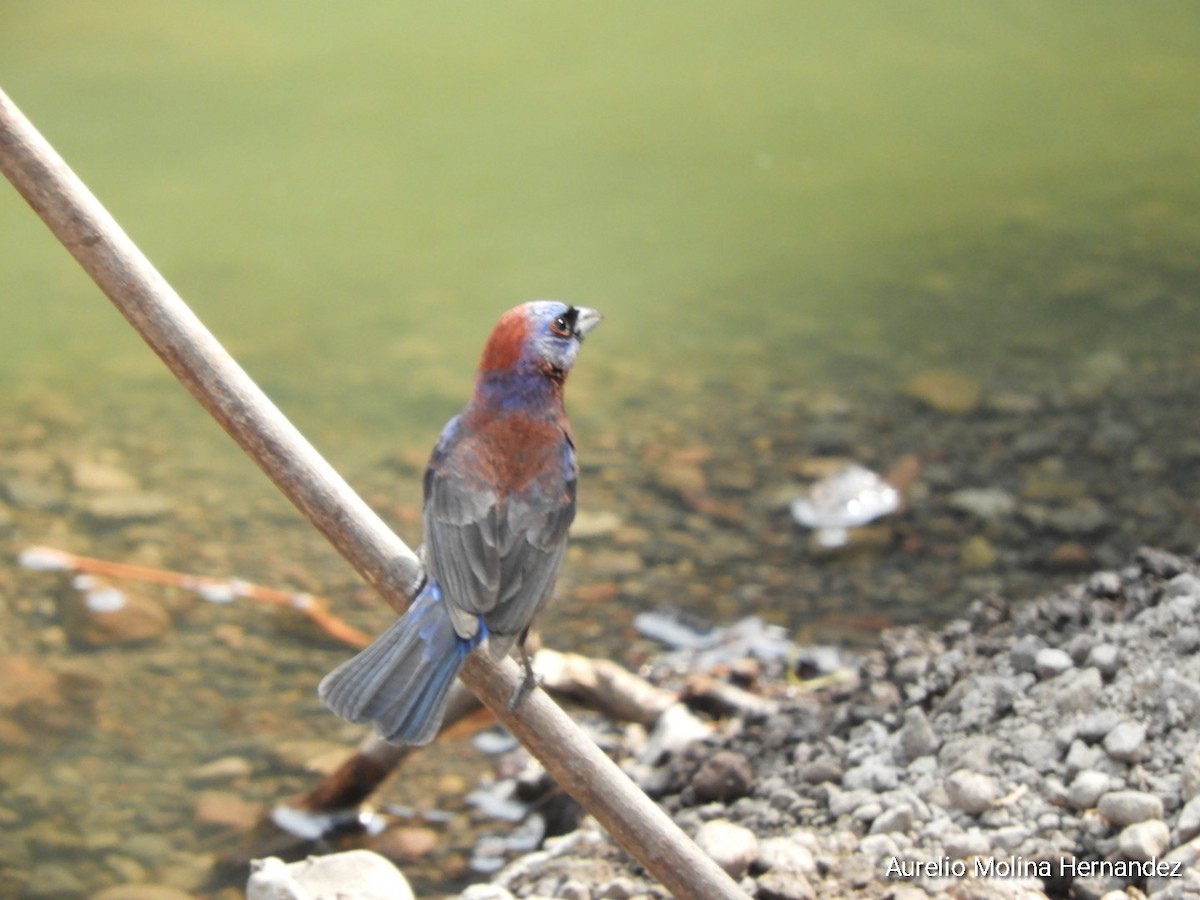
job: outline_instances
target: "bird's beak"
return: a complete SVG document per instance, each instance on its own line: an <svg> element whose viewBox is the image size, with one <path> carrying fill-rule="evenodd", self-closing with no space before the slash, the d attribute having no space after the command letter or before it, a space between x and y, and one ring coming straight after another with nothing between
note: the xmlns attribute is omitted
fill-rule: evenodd
<svg viewBox="0 0 1200 900"><path fill-rule="evenodd" d="M581 340L603 319L603 315L597 310L585 307L576 307L577 313L574 335Z"/></svg>

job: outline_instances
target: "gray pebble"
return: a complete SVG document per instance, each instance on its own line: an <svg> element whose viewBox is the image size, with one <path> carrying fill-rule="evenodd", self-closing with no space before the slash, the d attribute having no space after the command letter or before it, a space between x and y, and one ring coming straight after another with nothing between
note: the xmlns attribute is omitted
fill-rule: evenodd
<svg viewBox="0 0 1200 900"><path fill-rule="evenodd" d="M804 875L794 872L772 870L765 873L756 880L753 896L767 900L815 900L816 894Z"/></svg>
<svg viewBox="0 0 1200 900"><path fill-rule="evenodd" d="M1101 796L1097 804L1099 813L1115 824L1124 826L1153 819L1161 819L1163 815L1163 801L1155 795L1139 791L1129 790L1121 790L1107 793Z"/></svg>
<svg viewBox="0 0 1200 900"><path fill-rule="evenodd" d="M1182 807L1175 824L1177 842L1186 842L1200 834L1200 797L1194 797Z"/></svg>
<svg viewBox="0 0 1200 900"><path fill-rule="evenodd" d="M1166 823L1160 820L1149 820L1127 826L1119 833L1117 844L1119 852L1128 859L1143 861L1161 857L1170 846L1170 832Z"/></svg>
<svg viewBox="0 0 1200 900"><path fill-rule="evenodd" d="M954 491L947 499L948 505L953 509L970 514L983 521L993 521L1011 515L1017 509L1017 501L1014 495L1002 489L994 488L967 488Z"/></svg>
<svg viewBox="0 0 1200 900"><path fill-rule="evenodd" d="M1110 731L1120 723L1121 719L1120 715L1115 709L1101 709L1085 715L1075 726L1075 733L1077 737L1090 743L1099 741L1106 737Z"/></svg>
<svg viewBox="0 0 1200 900"><path fill-rule="evenodd" d="M912 827L914 818L912 809L906 805L899 805L883 812L873 820L869 833L888 833L892 832L907 833Z"/></svg>
<svg viewBox="0 0 1200 900"><path fill-rule="evenodd" d="M811 874L818 870L812 851L791 837L770 837L760 841L758 865L767 870L779 870Z"/></svg>
<svg viewBox="0 0 1200 900"><path fill-rule="evenodd" d="M911 707L905 710L904 721L899 733L900 748L906 758L910 761L936 752L939 741L924 712L920 707Z"/></svg>
<svg viewBox="0 0 1200 900"><path fill-rule="evenodd" d="M1089 667L1065 672L1056 679L1052 686L1056 706L1062 712L1066 713L1086 711L1092 707L1103 687L1103 681L1097 669Z"/></svg>
<svg viewBox="0 0 1200 900"><path fill-rule="evenodd" d="M1069 771L1075 772L1090 769L1098 768L1106 757L1104 752L1098 748L1089 745L1083 741L1076 738L1070 745L1065 759L1065 763Z"/></svg>
<svg viewBox="0 0 1200 900"><path fill-rule="evenodd" d="M1119 573L1112 571L1100 571L1093 574L1087 581L1087 589L1093 596L1102 598L1115 597L1120 594L1122 583Z"/></svg>
<svg viewBox="0 0 1200 900"><path fill-rule="evenodd" d="M1026 634L1014 641L1009 651L1010 660L1015 672L1030 672L1034 670L1038 652L1046 648L1045 642L1038 636L1031 634Z"/></svg>
<svg viewBox="0 0 1200 900"><path fill-rule="evenodd" d="M951 774L945 781L946 794L952 806L969 813L977 814L986 810L1001 795L995 780L986 775L966 769L959 769Z"/></svg>
<svg viewBox="0 0 1200 900"><path fill-rule="evenodd" d="M1104 675L1110 677L1116 673L1120 666L1120 648L1112 643L1101 643L1093 646L1089 653L1087 660L1087 665L1095 667Z"/></svg>
<svg viewBox="0 0 1200 900"><path fill-rule="evenodd" d="M956 859L965 859L976 856L987 856L992 849L988 837L974 828L966 832L952 832L942 836L942 843L947 855Z"/></svg>
<svg viewBox="0 0 1200 900"><path fill-rule="evenodd" d="M1125 762L1134 762L1141 758L1145 751L1146 733L1146 727L1139 722L1125 721L1115 726L1107 735L1104 740L1104 750L1114 759Z"/></svg>
<svg viewBox="0 0 1200 900"><path fill-rule="evenodd" d="M1077 773L1068 790L1068 799L1071 805L1078 809L1087 809L1095 806L1101 796L1109 787L1111 783L1109 776L1102 772L1092 769L1083 769Z"/></svg>

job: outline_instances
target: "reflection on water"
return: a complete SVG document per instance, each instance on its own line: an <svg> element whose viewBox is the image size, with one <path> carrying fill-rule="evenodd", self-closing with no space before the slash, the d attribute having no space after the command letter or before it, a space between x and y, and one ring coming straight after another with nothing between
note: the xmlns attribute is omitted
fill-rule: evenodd
<svg viewBox="0 0 1200 900"><path fill-rule="evenodd" d="M639 608L674 603L721 619L754 611L814 639L863 640L884 621L940 621L991 590L1017 598L1098 566L1117 566L1143 541L1185 550L1199 542L1195 431L1197 248L1197 23L1189 6L1092 5L1085 20L1067 7L962 3L922 7L692 4L433 8L370 4L339 18L282 4L211 3L199 8L9 2L0 34L0 81L254 376L408 542L419 542L420 465L443 421L463 403L481 341L502 309L531 296L559 296L606 311L568 390L584 468L580 509L591 530L571 547L562 598L546 619L551 643L636 661L627 626ZM56 577L0 567L0 660L65 706L47 721L0 704L0 894L80 895L104 884L152 880L194 889L235 823L309 783L307 771L357 734L319 708L315 682L345 652L257 609L147 592L170 616L166 635L137 647L80 648L64 628ZM30 543L329 595L360 628L380 628L387 613L162 370L15 195L1 190L0 311L0 531L8 560ZM822 555L788 519L788 504L807 484L850 459L882 471L910 456L920 464L903 513L861 534L847 555ZM476 763L468 747L411 766L397 799L453 811L437 857L406 865L430 890L456 882L471 843L461 775ZM974 402L956 407L927 392L929 370L975 385Z"/></svg>

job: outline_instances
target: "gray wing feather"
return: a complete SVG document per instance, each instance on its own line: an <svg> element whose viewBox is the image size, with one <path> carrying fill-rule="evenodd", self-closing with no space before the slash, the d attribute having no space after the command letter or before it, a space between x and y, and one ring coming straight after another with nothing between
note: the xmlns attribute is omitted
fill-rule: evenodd
<svg viewBox="0 0 1200 900"><path fill-rule="evenodd" d="M425 540L431 573L442 586L446 604L457 634L468 638L478 631L477 615L484 615L489 629L505 635L523 630L550 595L565 546L566 536L575 511L575 465L573 447L564 439L563 469L540 478L522 497L510 496L502 505L495 490L438 465L441 460L436 452L426 477Z"/></svg>

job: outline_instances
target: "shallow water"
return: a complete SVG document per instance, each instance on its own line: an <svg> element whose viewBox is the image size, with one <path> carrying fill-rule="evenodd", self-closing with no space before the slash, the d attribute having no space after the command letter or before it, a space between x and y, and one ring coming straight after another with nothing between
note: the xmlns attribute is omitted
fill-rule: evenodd
<svg viewBox="0 0 1200 900"><path fill-rule="evenodd" d="M317 446L410 542L418 541L419 466L443 421L463 403L481 342L500 311L528 297L555 296L604 309L608 319L589 341L568 391L584 468L583 509L618 512L624 530L573 547L565 578L615 600L603 616L568 595L552 615L553 644L629 656L628 620L640 606L678 604L717 618L762 613L811 639L864 640L882 621L942 621L983 590L1032 591L1067 575L1046 562L1074 542L1090 565L1115 565L1139 540L1186 548L1198 540L1194 431L1200 184L1196 166L1200 25L1191 4L1063 6L937 2L917 7L699 3L434 7L367 3L350 16L293 4L17 3L0 13L0 84L45 133L204 320ZM0 519L8 559L30 543L327 594L360 627L379 627L387 615L184 394L11 190L0 191L0 438L4 449ZM197 787L178 776L223 755L248 759L254 774L232 788L266 804L309 780L270 751L280 741L353 736L318 707L315 682L345 651L293 635L263 611L171 598L173 631L149 648L82 652L63 641L53 577L3 568L0 600L9 610L0 649L91 672L102 681L97 721L55 738L52 753L4 752L0 823L26 827L0 847L0 891L68 869L87 887L144 875L188 884L182 871L221 837L195 824ZM865 557L816 558L786 517L786 500L812 478L811 458L845 455L882 470L907 453L924 461L910 509ZM171 514L143 522L97 521L68 477L80 459L105 461L168 500ZM985 401L968 415L934 413L897 390L912 374L948 368L980 385ZM957 488L998 485L1031 505L1024 520L977 527L935 502ZM1099 531L1053 532L1034 523L1038 509L1088 509L1093 500L1110 510ZM425 799L446 769L441 759L405 779L404 800ZM699 498L662 471L692 466L704 477ZM977 531L999 552L963 561L963 546ZM460 810L451 777L436 802Z"/></svg>

